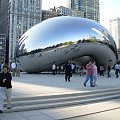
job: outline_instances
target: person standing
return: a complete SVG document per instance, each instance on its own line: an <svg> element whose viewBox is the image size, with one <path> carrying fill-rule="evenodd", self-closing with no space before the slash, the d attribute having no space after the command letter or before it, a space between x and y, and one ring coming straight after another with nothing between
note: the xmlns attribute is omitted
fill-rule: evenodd
<svg viewBox="0 0 120 120"><path fill-rule="evenodd" d="M93 84L93 69L92 62L90 60L89 62L86 66L87 73L86 74L86 79L84 83L83 83L86 88L86 85L89 79L90 81L90 87L95 87Z"/></svg>
<svg viewBox="0 0 120 120"><path fill-rule="evenodd" d="M104 76L104 66L102 65L100 65L99 72L100 72L100 76Z"/></svg>
<svg viewBox="0 0 120 120"><path fill-rule="evenodd" d="M56 67L55 62L53 62L52 67L52 72L54 76L56 72Z"/></svg>
<svg viewBox="0 0 120 120"><path fill-rule="evenodd" d="M117 79L119 75L118 76L119 72L119 67L120 67L118 63L115 65L115 74Z"/></svg>
<svg viewBox="0 0 120 120"><path fill-rule="evenodd" d="M65 73L65 81L69 81L70 83L70 77L72 77L72 68L70 63L68 62L67 62L64 67Z"/></svg>
<svg viewBox="0 0 120 120"><path fill-rule="evenodd" d="M94 61L92 65L93 65L93 85L97 86L96 82L97 80L97 76L98 72L97 71L97 67L95 61Z"/></svg>
<svg viewBox="0 0 120 120"><path fill-rule="evenodd" d="M12 87L12 83L11 85L12 76L10 72L9 74L9 69L7 65L5 65L4 67L3 65L3 70L1 74L0 72L0 95L1 93L0 98L0 113L2 113L4 101L4 93L6 95L7 101L7 109L10 109L11 107L11 101Z"/></svg>
<svg viewBox="0 0 120 120"><path fill-rule="evenodd" d="M111 77L110 73L111 69L110 65L108 65L107 68L107 78L111 78Z"/></svg>
<svg viewBox="0 0 120 120"><path fill-rule="evenodd" d="M16 73L16 64L17 63L13 62L11 64L12 76L14 77Z"/></svg>
<svg viewBox="0 0 120 120"><path fill-rule="evenodd" d="M19 61L17 61L16 64L16 76L20 77L20 69L21 65Z"/></svg>
<svg viewBox="0 0 120 120"><path fill-rule="evenodd" d="M75 73L75 65L76 64L72 63L71 64L72 73Z"/></svg>

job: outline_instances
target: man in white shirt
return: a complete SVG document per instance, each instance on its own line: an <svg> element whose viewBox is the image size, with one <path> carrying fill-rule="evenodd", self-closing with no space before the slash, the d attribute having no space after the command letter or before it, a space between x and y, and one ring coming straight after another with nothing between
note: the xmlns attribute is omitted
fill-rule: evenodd
<svg viewBox="0 0 120 120"><path fill-rule="evenodd" d="M116 78L118 78L119 74L118 76L119 72L119 67L120 67L118 63L115 65L115 70Z"/></svg>
<svg viewBox="0 0 120 120"><path fill-rule="evenodd" d="M13 62L11 64L12 76L14 77L16 73L16 64L17 63Z"/></svg>
<svg viewBox="0 0 120 120"><path fill-rule="evenodd" d="M53 61L52 67L52 71L53 75L55 75L56 69L55 61L54 63Z"/></svg>

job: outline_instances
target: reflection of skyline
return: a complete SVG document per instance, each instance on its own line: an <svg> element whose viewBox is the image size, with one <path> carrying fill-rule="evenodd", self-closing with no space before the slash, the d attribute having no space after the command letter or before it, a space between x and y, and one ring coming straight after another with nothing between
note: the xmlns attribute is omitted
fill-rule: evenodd
<svg viewBox="0 0 120 120"><path fill-rule="evenodd" d="M119 8L120 0L99 0L100 2L99 1L100 5L100 24L102 25L109 30L109 20L114 18L119 17L120 19L120 12L117 11L120 11L120 6ZM49 0L43 0L42 3L42 9L47 10L50 8L53 8L55 6L57 7L62 6L67 7L67 0L51 0L51 2L46 2Z"/></svg>
<svg viewBox="0 0 120 120"><path fill-rule="evenodd" d="M46 50L54 49L58 47L63 47L72 43L88 42L95 42L99 41L103 42L111 40L107 38L107 31L97 23L90 20L84 18L74 17L63 16L61 17L57 17L46 20L39 24L34 26L25 33L18 43L19 43L19 47L22 53L29 52L27 53L34 52L38 52ZM112 43L113 47L114 46L112 41L110 44ZM109 36L109 33L108 34Z"/></svg>
<svg viewBox="0 0 120 120"><path fill-rule="evenodd" d="M94 43L95 42L104 44L109 45L105 43L108 43L105 41L101 42L103 41L100 41L100 39L98 39L94 36L90 35L89 38L85 39L80 40L82 39L72 42L74 41L70 41L62 43L61 43L54 45L43 48L40 48L32 50L29 52L28 53L27 49L22 49L25 47L21 47L20 52L19 50L19 55L17 56L22 55L27 55L41 52L49 51L54 50L58 48L63 48L73 44L79 44L93 42Z"/></svg>
<svg viewBox="0 0 120 120"><path fill-rule="evenodd" d="M115 62L117 57L116 47L114 47L114 43L111 38L110 40L109 38L109 43L105 43L105 41L102 41L101 36L95 31L91 28L96 28L97 30L101 30L106 37L109 35L110 37L109 33L106 34L107 31L100 25L95 22L88 19L76 17L64 16L60 16L62 17L58 17L50 19L49 19L33 27L24 34L24 39L27 35L27 39L23 40L18 44L19 48L23 48L21 49L17 49L16 53L16 57L20 62L22 66L20 67L24 70L22 71L31 72L38 72L50 69L51 68L51 64L54 60L57 66L66 62L67 61L85 56L91 57L95 59L96 60L98 64L102 64L106 66L108 60L112 60L112 66ZM30 64L34 64L31 67ZM54 23L54 27L50 28L52 27ZM64 25L64 30L63 28Z"/></svg>

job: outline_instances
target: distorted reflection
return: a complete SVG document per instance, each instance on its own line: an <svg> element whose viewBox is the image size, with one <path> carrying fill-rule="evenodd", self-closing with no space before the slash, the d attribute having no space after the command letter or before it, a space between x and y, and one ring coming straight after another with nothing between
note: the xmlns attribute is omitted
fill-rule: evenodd
<svg viewBox="0 0 120 120"><path fill-rule="evenodd" d="M79 46L83 43L92 43L103 44L108 48L113 51L116 57L117 57L117 51L116 46L114 40L109 32L102 26L100 24L88 19L84 18L77 17L63 16L59 16L61 17L57 17L46 20L36 25L31 28L24 34L23 35L18 42L18 44L16 47L15 53L15 57L18 58L22 56L33 55L31 54L39 53L38 57L39 56L40 58L43 54L43 52L56 51L57 49L62 50L63 48L68 47L72 45L79 45ZM80 46L76 51L80 51ZM66 54L68 52L67 48L66 50Z"/></svg>

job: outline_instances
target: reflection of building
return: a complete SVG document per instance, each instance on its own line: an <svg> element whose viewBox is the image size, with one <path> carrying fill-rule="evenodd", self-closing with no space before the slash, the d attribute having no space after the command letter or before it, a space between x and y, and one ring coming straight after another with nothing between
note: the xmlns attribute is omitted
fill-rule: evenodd
<svg viewBox="0 0 120 120"><path fill-rule="evenodd" d="M40 23L41 19L41 0L0 0L0 28L0 33L5 34L7 34L9 37L9 57L12 58L14 57L14 50L16 46L17 41L18 41L22 34L28 30L31 27L38 23Z"/></svg>
<svg viewBox="0 0 120 120"><path fill-rule="evenodd" d="M116 46L114 41L112 37L108 31L103 27L99 24L95 22L92 20L87 19L78 17L62 16L60 17L55 17L44 21L39 24L36 25L30 29L20 38L19 43L16 48L15 54L16 58L17 59L21 62L21 66L23 70L23 71L32 72L38 72L50 69L51 68L51 64L53 61L57 64L55 65L60 65L64 63L69 60L76 60L79 64L79 60L85 56L88 58L92 57L92 59L94 59L98 65L102 64L106 67L107 63L111 60L111 66L113 66L116 61L117 57Z"/></svg>
<svg viewBox="0 0 120 120"><path fill-rule="evenodd" d="M118 49L118 60L120 60L120 49Z"/></svg>
<svg viewBox="0 0 120 120"><path fill-rule="evenodd" d="M119 47L120 49L120 18L114 18L116 19L111 19L110 22L110 31L116 43L118 49Z"/></svg>
<svg viewBox="0 0 120 120"><path fill-rule="evenodd" d="M48 10L42 10L42 21L47 19L50 18L59 16L60 13L57 11L56 12L56 8Z"/></svg>
<svg viewBox="0 0 120 120"><path fill-rule="evenodd" d="M7 51L6 47L7 43L6 44L7 40L7 36L4 34L0 34L0 64L3 62L7 63L7 59L6 58L8 57L6 53ZM6 61L5 62L5 60L6 60Z"/></svg>
<svg viewBox="0 0 120 120"><path fill-rule="evenodd" d="M84 13L84 18L86 18L94 20L98 22L100 21L99 18L100 20L99 16L100 18L99 11L99 0L68 0L68 6L71 10L72 9L78 10Z"/></svg>

